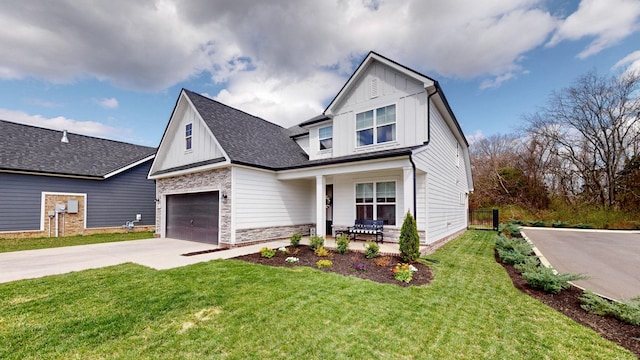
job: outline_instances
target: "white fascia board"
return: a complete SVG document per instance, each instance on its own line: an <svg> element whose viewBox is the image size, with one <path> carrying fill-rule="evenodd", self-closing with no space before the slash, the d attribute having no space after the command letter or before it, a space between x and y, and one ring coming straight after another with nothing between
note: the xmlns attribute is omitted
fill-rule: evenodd
<svg viewBox="0 0 640 360"><path fill-rule="evenodd" d="M227 167L231 164L227 159L226 161L213 164L206 165L185 169L151 176L151 175L146 178L153 180L178 176L210 170Z"/></svg>
<svg viewBox="0 0 640 360"><path fill-rule="evenodd" d="M107 179L113 176L135 167L150 160L155 158L155 154L154 154L140 160L122 168L114 171L105 175L103 179Z"/></svg>
<svg viewBox="0 0 640 360"><path fill-rule="evenodd" d="M393 169L400 169L407 166L411 166L410 162L407 156L399 156L401 157L356 162L330 165L282 171L278 171L277 176L278 180L286 180L307 178L311 178L320 175L328 176L358 172L363 172Z"/></svg>

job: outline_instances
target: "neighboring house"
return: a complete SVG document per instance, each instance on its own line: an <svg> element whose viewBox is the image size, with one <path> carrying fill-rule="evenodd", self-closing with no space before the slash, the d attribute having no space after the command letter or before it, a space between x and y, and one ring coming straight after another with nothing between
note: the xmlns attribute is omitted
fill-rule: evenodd
<svg viewBox="0 0 640 360"><path fill-rule="evenodd" d="M136 228L152 230L149 226L155 223L155 183L147 177L156 149L148 147L47 129L0 120L0 237L27 237L86 234L105 232L124 231L123 226L126 222L135 220L137 214L141 214L141 221L135 223Z"/></svg>
<svg viewBox="0 0 640 360"><path fill-rule="evenodd" d="M373 52L366 58L322 114L291 128L287 129L184 89L180 94L164 134L149 175L156 183L159 202L156 217L156 232L163 237L201 241L226 246L242 245L250 242L289 237L295 230L307 234L312 230L322 236L352 225L356 219L384 219L385 241L397 241L404 216L409 211L416 217L422 244L441 243L465 230L467 225L468 195L473 189L467 142L438 82Z"/></svg>

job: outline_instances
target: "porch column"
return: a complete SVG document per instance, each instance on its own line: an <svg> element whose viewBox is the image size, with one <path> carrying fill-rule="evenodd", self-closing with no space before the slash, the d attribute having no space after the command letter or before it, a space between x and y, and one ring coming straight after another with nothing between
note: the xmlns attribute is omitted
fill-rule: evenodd
<svg viewBox="0 0 640 360"><path fill-rule="evenodd" d="M316 235L324 237L326 234L326 222L325 218L326 214L325 207L326 202L325 197L325 189L326 185L324 176L318 174L316 177Z"/></svg>
<svg viewBox="0 0 640 360"><path fill-rule="evenodd" d="M413 167L403 167L403 201L404 207L401 211L400 215L401 223L408 209L415 219L416 216L414 207L414 188Z"/></svg>

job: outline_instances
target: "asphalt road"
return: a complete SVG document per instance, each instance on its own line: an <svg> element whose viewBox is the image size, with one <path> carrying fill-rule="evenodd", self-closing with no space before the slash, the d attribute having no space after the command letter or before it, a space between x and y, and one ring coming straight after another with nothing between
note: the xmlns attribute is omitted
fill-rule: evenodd
<svg viewBox="0 0 640 360"><path fill-rule="evenodd" d="M560 273L579 273L587 275L590 279L575 281L574 284L610 298L620 300L640 296L640 232L620 231L528 228L522 228L522 233L532 242L547 261Z"/></svg>

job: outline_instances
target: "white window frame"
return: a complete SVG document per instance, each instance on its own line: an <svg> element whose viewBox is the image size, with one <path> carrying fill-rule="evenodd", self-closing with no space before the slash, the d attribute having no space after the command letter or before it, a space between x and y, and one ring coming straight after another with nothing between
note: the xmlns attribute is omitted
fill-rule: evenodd
<svg viewBox="0 0 640 360"><path fill-rule="evenodd" d="M328 125L326 126L320 127L318 130L318 140L319 150L324 152L325 151L329 151L333 148L332 144L331 144L331 147L328 147L324 149L323 150L321 145L323 140L331 140L331 143L334 143L333 142L333 132L332 125ZM326 129L330 127L331 132L330 136L326 137L322 137L321 134L321 130Z"/></svg>
<svg viewBox="0 0 640 360"><path fill-rule="evenodd" d="M388 226L396 226L397 224L398 206L397 208L398 200L398 188L397 181L393 180L378 180L376 181L356 182L354 186L354 191L355 215L356 219L358 215L357 207L360 205L371 205L373 209L373 220L378 219L378 205L393 205L395 209L394 214L394 224L388 224ZM395 202L378 202L377 197L378 184L382 183L393 183L395 190ZM364 202L358 203L357 201L358 197L357 190L358 185L364 185L366 184L372 184L373 194L372 198L372 202Z"/></svg>
<svg viewBox="0 0 640 360"><path fill-rule="evenodd" d="M355 118L355 141L356 147L360 148L364 147L390 143L397 141L397 104L393 103L388 105L377 107L376 108L356 113ZM388 108L394 106L394 121L389 123L378 124L378 120L377 116L378 110ZM378 129L390 125L394 125L394 134L393 139L386 141L382 142L378 142ZM372 112L373 116L372 125L364 128L358 129L357 120L358 115L363 114L368 112ZM372 128L373 135L372 144L359 144L359 137L358 135L360 131L368 130Z"/></svg>
<svg viewBox="0 0 640 360"><path fill-rule="evenodd" d="M193 147L193 123L187 123L185 126L185 151L187 152L192 151Z"/></svg>

